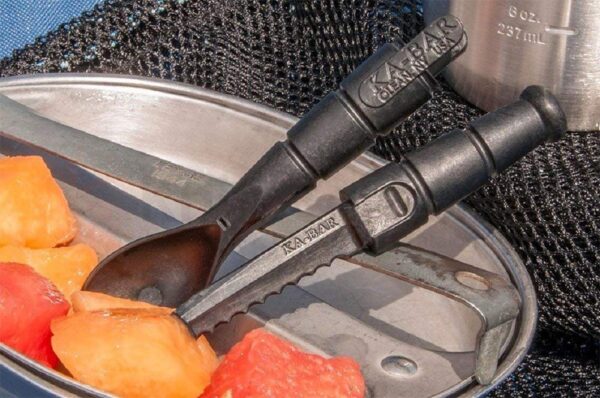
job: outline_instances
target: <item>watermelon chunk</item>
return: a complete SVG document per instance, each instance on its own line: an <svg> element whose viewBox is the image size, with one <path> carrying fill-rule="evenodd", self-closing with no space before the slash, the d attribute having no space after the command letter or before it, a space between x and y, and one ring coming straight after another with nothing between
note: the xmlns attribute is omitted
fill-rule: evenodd
<svg viewBox="0 0 600 398"><path fill-rule="evenodd" d="M200 398L290 398L363 398L365 393L365 384L358 364L352 358L340 357L327 359L317 355L302 352L291 344L261 329L256 329L245 336L243 340L235 345L225 357L211 379L211 383Z"/></svg>
<svg viewBox="0 0 600 398"><path fill-rule="evenodd" d="M12 246L8 246L0 247L0 262L10 262L30 265L34 270L52 282L62 293L69 300L73 292L80 290L88 275L97 264L97 256L94 250L90 247L84 244L75 244L77 245L54 248L40 249L32 249L24 247Z"/></svg>
<svg viewBox="0 0 600 398"><path fill-rule="evenodd" d="M69 309L69 305L66 299L50 281L38 274L30 266L14 263L0 263L0 341L14 349L50 367L54 367L58 364L58 360L51 347L51 335L50 324L53 319L65 315Z"/></svg>

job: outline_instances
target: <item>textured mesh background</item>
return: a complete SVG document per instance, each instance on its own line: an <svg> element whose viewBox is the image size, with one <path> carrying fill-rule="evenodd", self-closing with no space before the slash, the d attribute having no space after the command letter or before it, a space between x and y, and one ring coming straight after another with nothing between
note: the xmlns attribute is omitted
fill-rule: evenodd
<svg viewBox="0 0 600 398"><path fill-rule="evenodd" d="M3 76L42 72L107 72L153 76L185 82L235 95L300 116L382 43L393 38L410 39L422 28L421 7L412 0L322 0L306 1L284 0L156 0L110 1L0 62L0 72ZM600 225L600 134L573 133L560 142L542 147L467 200L472 207L503 232L518 250L534 280L540 304L540 332L533 350L514 375L494 392L492 396L600 396ZM481 113L445 87L437 96L396 130L392 136L379 141L374 151L389 159L397 159L401 153L423 144L453 128L462 126Z"/></svg>

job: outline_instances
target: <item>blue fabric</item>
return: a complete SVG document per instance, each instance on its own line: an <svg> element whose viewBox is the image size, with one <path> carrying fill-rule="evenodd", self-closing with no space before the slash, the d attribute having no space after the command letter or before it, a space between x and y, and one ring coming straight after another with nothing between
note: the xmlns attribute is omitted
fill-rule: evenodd
<svg viewBox="0 0 600 398"><path fill-rule="evenodd" d="M102 0L0 0L0 58L9 56L14 49L18 49L31 42L38 36L42 35L55 28L63 22L67 22L73 18L90 9Z"/></svg>

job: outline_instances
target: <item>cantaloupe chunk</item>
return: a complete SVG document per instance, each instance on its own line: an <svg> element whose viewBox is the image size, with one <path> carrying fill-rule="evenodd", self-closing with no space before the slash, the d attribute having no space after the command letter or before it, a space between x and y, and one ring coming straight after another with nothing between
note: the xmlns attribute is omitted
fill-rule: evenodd
<svg viewBox="0 0 600 398"><path fill-rule="evenodd" d="M159 309L139 309L115 309L90 312L77 312L67 317L55 320L52 324L52 347L66 369L78 380L125 398L150 397L197 398L209 383L216 361L216 357L212 349L201 351L183 323Z"/></svg>
<svg viewBox="0 0 600 398"><path fill-rule="evenodd" d="M148 303L116 297L102 293L89 291L79 291L72 294L71 299L72 307L74 312L81 312L85 311L89 312L94 311L110 309L126 308L155 309L161 311L166 314L170 314L173 310L172 308L156 306Z"/></svg>
<svg viewBox="0 0 600 398"><path fill-rule="evenodd" d="M95 251L89 246L81 244L71 246L46 249L31 249L23 247L10 246L0 247L0 262L14 262L28 265L40 274L54 283L67 299L70 298L73 292L80 290L88 275L97 264L98 260Z"/></svg>
<svg viewBox="0 0 600 398"><path fill-rule="evenodd" d="M41 157L33 156L15 157L0 158L0 246L8 245L23 246L34 248L48 248L67 243L72 240L77 231L75 218L70 210L65 196Z"/></svg>
<svg viewBox="0 0 600 398"><path fill-rule="evenodd" d="M71 295L71 303L73 312L91 311L95 311L108 309L129 308L154 309L165 314L169 314L173 312L173 308L157 306L148 303L116 297L102 293L87 291L77 291ZM204 336L200 336L197 340L197 345L202 354L205 359L205 363L208 368L216 369L219 363L218 359L208 341Z"/></svg>

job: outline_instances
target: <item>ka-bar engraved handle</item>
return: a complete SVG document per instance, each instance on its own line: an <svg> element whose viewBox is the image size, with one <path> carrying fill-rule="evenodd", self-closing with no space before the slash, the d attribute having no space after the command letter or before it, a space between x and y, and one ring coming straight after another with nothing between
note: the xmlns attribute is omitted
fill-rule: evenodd
<svg viewBox="0 0 600 398"><path fill-rule="evenodd" d="M342 82L338 90L329 94L288 131L288 140L277 143L254 165L219 203L197 220L197 224L218 223L222 230L216 256L210 274L209 281L213 278L223 259L249 232L264 225L280 209L288 206L312 190L319 179L327 178L359 155L372 145L378 135L386 134L404 119L431 98L433 87L436 83L433 77L466 48L466 36L459 20L451 16L446 16L435 21L404 47L397 43L386 44L362 64Z"/></svg>
<svg viewBox="0 0 600 398"><path fill-rule="evenodd" d="M436 20L411 41L403 47L397 42L386 44L364 62L342 82L338 90L329 94L288 132L289 142L302 156L319 177L326 178L372 145L377 136L386 134L431 98L433 89L437 84L433 77L466 49L467 38L460 21L451 15Z"/></svg>

